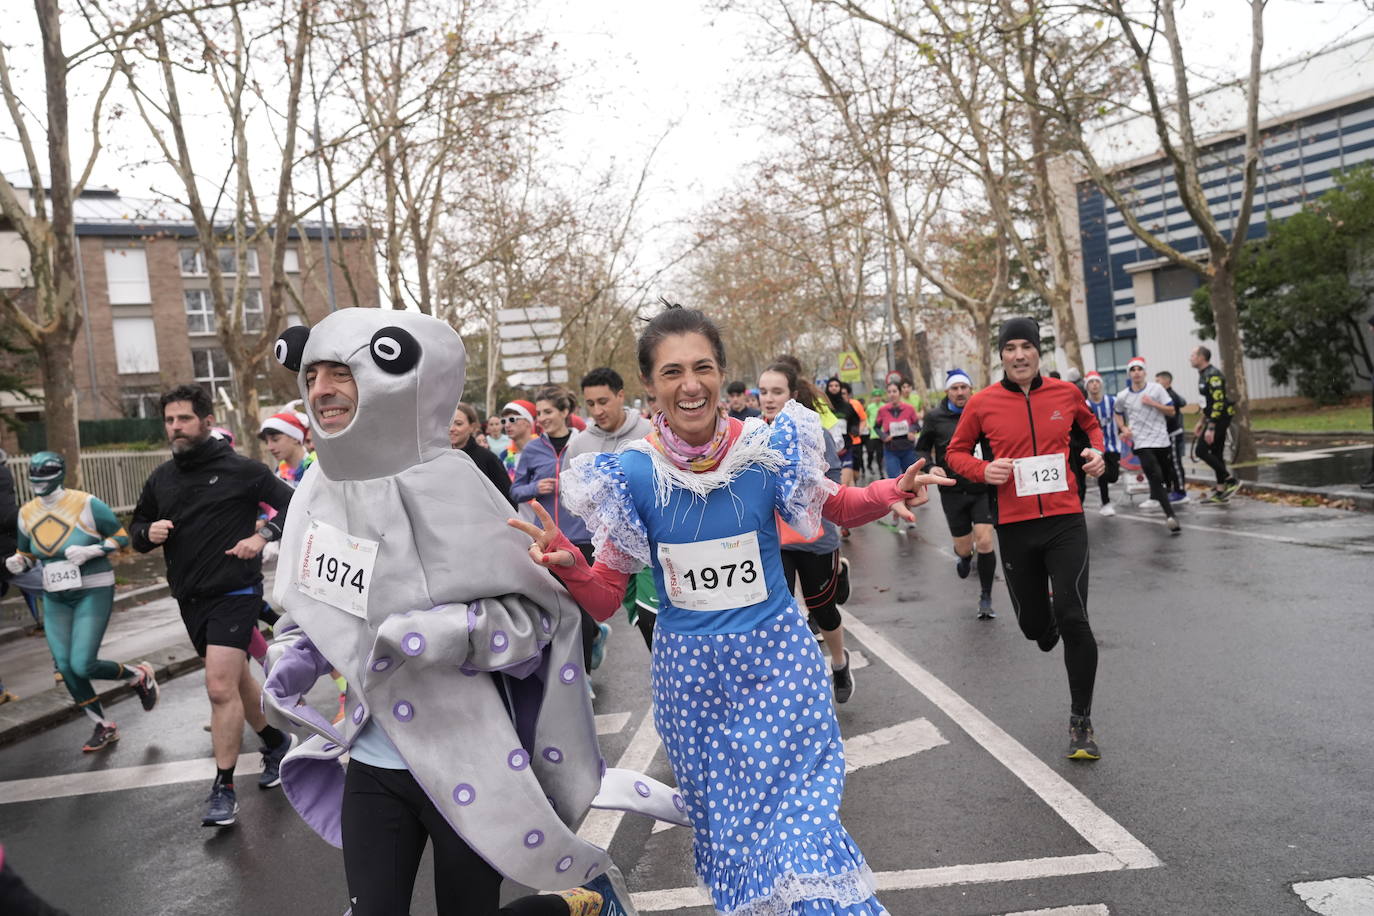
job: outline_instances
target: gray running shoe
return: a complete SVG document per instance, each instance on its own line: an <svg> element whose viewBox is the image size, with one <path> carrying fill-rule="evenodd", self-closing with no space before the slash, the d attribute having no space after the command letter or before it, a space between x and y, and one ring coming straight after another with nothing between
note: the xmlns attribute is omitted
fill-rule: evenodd
<svg viewBox="0 0 1374 916"><path fill-rule="evenodd" d="M205 803L204 812L202 816L202 825L208 827L222 827L234 825L239 809L235 791L232 787L219 783L215 783Z"/></svg>
<svg viewBox="0 0 1374 916"><path fill-rule="evenodd" d="M117 727L112 724L108 725L97 723L91 737L83 747L83 752L92 752L101 750L116 742L119 738Z"/></svg>
<svg viewBox="0 0 1374 916"><path fill-rule="evenodd" d="M259 788L264 790L278 786L281 782L280 771L281 762L294 745L296 740L295 736L288 734L283 742L276 749L260 748L262 756L262 771L259 777Z"/></svg>
<svg viewBox="0 0 1374 916"><path fill-rule="evenodd" d="M977 618L981 620L986 620L995 619L997 616L991 605L990 595L982 595L979 600L979 604Z"/></svg>
<svg viewBox="0 0 1374 916"><path fill-rule="evenodd" d="M150 664L145 661L133 666L140 674L139 679L132 685L140 700L144 711L151 711L157 704L160 693L160 687L156 681L154 672Z"/></svg>
<svg viewBox="0 0 1374 916"><path fill-rule="evenodd" d="M835 699L838 704L846 703L852 697L855 687L853 676L851 672L849 651L845 649L845 663L843 667L837 670L832 668L832 677Z"/></svg>
<svg viewBox="0 0 1374 916"><path fill-rule="evenodd" d="M1076 760L1098 760L1101 756L1099 749L1095 741L1094 733L1090 717L1086 716L1071 716L1070 731L1070 745L1066 758Z"/></svg>

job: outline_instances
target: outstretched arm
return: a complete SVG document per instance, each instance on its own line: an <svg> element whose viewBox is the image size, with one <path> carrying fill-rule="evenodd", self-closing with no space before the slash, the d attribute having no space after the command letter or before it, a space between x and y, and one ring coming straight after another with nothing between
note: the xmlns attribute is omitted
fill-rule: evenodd
<svg viewBox="0 0 1374 916"><path fill-rule="evenodd" d="M580 550L575 547L557 527L544 508L535 501L532 506L542 528L520 519L508 519L508 525L524 532L533 539L528 553L535 563L547 569L560 579L578 604L596 620L603 621L612 617L620 606L630 575L599 562L589 566Z"/></svg>

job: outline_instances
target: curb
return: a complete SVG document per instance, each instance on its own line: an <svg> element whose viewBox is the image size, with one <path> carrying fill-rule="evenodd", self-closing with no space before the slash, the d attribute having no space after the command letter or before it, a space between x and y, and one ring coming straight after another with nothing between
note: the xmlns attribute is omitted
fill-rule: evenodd
<svg viewBox="0 0 1374 916"><path fill-rule="evenodd" d="M7 745L83 715L65 688L58 686L0 706L0 746ZM185 641L165 646L148 653L146 659L153 667L158 683L204 668L204 662ZM107 704L135 694L131 687L122 684L97 693L100 703Z"/></svg>
<svg viewBox="0 0 1374 916"><path fill-rule="evenodd" d="M1374 491L1330 491L1278 483L1263 483L1241 480L1240 491L1244 493L1266 493L1276 495L1318 497L1330 500L1348 500L1356 511L1374 512ZM1189 475L1187 482L1211 487L1215 486L1215 479Z"/></svg>
<svg viewBox="0 0 1374 916"><path fill-rule="evenodd" d="M140 605L165 596L169 594L169 585L164 581L156 584L115 594L113 601L116 610L122 602L127 602L136 598L140 599L133 604ZM14 625L16 626L0 627L0 646L32 635L33 627L29 625Z"/></svg>
<svg viewBox="0 0 1374 916"><path fill-rule="evenodd" d="M1275 439L1339 440L1369 440L1374 441L1374 431L1305 431L1262 429L1253 429L1251 434L1258 438Z"/></svg>

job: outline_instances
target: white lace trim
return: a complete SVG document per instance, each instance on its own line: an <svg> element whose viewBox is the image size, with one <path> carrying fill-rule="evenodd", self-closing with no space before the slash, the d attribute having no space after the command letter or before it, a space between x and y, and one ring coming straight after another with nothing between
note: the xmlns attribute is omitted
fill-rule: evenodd
<svg viewBox="0 0 1374 916"><path fill-rule="evenodd" d="M825 476L828 470L824 438L827 434L822 427L819 414L790 399L774 421L775 438L788 438L789 427L795 441L784 444L786 461L792 469L783 476L780 511L785 521L805 538L812 538L819 531L824 504L829 497L838 491L838 485Z"/></svg>
<svg viewBox="0 0 1374 916"><path fill-rule="evenodd" d="M632 575L651 562L647 532L630 499L627 480L616 456L597 453L584 453L573 458L560 475L560 496L568 510L583 520L591 533L596 559L613 569Z"/></svg>
<svg viewBox="0 0 1374 916"><path fill-rule="evenodd" d="M704 472L694 472L678 468L646 440L637 440L626 445L624 451L640 451L651 458L655 488L655 504L660 507L667 507L675 490L685 490L704 500L712 491L732 483L740 474L755 466L776 472L784 467L787 459L772 446L770 427L758 418L750 418L744 422L743 432L717 468Z"/></svg>
<svg viewBox="0 0 1374 916"><path fill-rule="evenodd" d="M853 906L864 902L875 896L876 890L871 870L866 867L836 875L820 873L810 874L785 873L777 878L770 893L734 909L722 912L724 916L790 916L793 906L806 901L819 899L832 901L841 906ZM888 912L878 904L878 913L884 914Z"/></svg>

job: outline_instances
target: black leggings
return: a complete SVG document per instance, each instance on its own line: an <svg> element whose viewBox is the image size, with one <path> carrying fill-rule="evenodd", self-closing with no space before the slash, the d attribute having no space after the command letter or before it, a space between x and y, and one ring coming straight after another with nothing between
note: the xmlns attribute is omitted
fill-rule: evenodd
<svg viewBox="0 0 1374 916"><path fill-rule="evenodd" d="M832 632L841 626L841 614L836 602L839 567L839 550L824 555L797 550L784 549L780 551L786 580L795 597L799 591L795 581L800 579L800 594L813 619L822 631Z"/></svg>
<svg viewBox="0 0 1374 916"><path fill-rule="evenodd" d="M1212 421L1213 442L1208 444L1204 435L1198 437L1195 444L1197 456L1214 471L1218 486L1232 479L1226 466L1224 456L1226 439L1231 417L1223 417Z"/></svg>
<svg viewBox="0 0 1374 916"><path fill-rule="evenodd" d="M1027 639L1036 640L1048 634L1056 623L1064 645L1064 659L1068 677L1073 715L1090 715L1098 654L1086 607L1089 575L1089 558L1086 526L1081 512L1001 525L997 530L1006 583L1020 628Z"/></svg>
<svg viewBox="0 0 1374 916"><path fill-rule="evenodd" d="M1134 451L1140 461L1142 470L1148 483L1151 498L1157 501L1167 517L1174 517L1174 512L1165 483L1167 473L1165 469L1171 461L1171 446L1152 448L1138 448Z"/></svg>
<svg viewBox="0 0 1374 916"><path fill-rule="evenodd" d="M499 903L502 876L461 839L425 794L408 770L383 769L352 760L348 765L342 811L344 865L353 916L398 916L409 913L414 883L427 838L433 845L436 906L439 916L568 916L568 906L559 896L543 895L522 898L502 908Z"/></svg>

